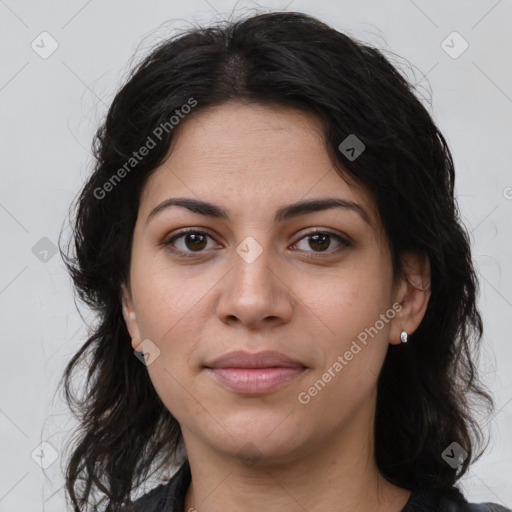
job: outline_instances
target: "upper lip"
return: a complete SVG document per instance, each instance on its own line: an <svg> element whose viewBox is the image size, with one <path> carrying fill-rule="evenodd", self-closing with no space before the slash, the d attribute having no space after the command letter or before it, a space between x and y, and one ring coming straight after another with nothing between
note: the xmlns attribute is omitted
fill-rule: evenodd
<svg viewBox="0 0 512 512"><path fill-rule="evenodd" d="M303 364L281 353L274 351L265 351L254 353L243 351L234 351L218 357L204 365L208 368L258 368L281 367L306 367Z"/></svg>

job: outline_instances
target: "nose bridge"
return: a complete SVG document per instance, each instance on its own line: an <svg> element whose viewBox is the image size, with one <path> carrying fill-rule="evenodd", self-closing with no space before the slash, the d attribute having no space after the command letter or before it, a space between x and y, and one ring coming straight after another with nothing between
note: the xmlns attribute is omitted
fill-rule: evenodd
<svg viewBox="0 0 512 512"><path fill-rule="evenodd" d="M243 323L248 324L255 324L269 317L287 319L291 312L291 307L285 287L277 275L276 261L269 237L264 242L261 235L261 243L252 236L248 236L239 243L232 255L232 269L222 291L218 314L225 319L235 317Z"/></svg>
<svg viewBox="0 0 512 512"><path fill-rule="evenodd" d="M232 293L237 296L241 301L245 301L256 304L258 301L268 303L271 293L271 289L274 286L271 269L272 261L272 251L269 240L265 241L260 237L261 244L254 237L248 236L237 246L233 258Z"/></svg>

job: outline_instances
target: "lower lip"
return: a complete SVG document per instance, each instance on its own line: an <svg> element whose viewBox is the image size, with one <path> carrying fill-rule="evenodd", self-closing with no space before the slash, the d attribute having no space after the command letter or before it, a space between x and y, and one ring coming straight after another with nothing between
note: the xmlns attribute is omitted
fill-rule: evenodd
<svg viewBox="0 0 512 512"><path fill-rule="evenodd" d="M273 367L271 368L258 368L254 369L242 368L208 368L209 372L221 383L227 387L239 393L250 394L258 394L271 392L303 373L306 368L300 367Z"/></svg>

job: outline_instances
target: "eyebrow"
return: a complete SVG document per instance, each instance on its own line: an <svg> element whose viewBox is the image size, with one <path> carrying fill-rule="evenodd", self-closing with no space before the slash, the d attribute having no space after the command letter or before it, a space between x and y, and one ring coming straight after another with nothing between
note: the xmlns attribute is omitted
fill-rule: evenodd
<svg viewBox="0 0 512 512"><path fill-rule="evenodd" d="M335 208L341 208L355 212L361 216L370 226L372 224L366 211L360 204L341 198L324 198L318 199L301 201L287 205L279 209L275 215L274 222L276 223L302 215ZM165 200L152 209L147 218L146 223L152 218L164 210L174 206L185 208L194 213L214 218L229 220L229 212L221 207L205 201L188 198L170 198Z"/></svg>

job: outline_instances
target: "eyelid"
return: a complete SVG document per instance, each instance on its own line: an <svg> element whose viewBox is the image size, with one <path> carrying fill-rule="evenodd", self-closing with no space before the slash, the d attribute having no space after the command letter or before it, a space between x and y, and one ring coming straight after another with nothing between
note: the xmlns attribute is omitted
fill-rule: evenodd
<svg viewBox="0 0 512 512"><path fill-rule="evenodd" d="M338 240L340 245L336 248L323 251L305 251L306 253L313 254L319 257L333 255L345 248L351 247L353 244L351 240L347 235L343 235L333 231L327 228L313 228L313 229L302 234L293 245L294 246L303 240L316 234L320 234L327 235Z"/></svg>
<svg viewBox="0 0 512 512"><path fill-rule="evenodd" d="M179 230L170 236L166 236L163 240L160 245L167 247L171 246L177 240L185 236L190 233L197 234L201 234L205 235L214 241L216 239L204 228L184 228ZM193 251L188 252L177 249L170 249L175 253L183 255L199 255L205 253L209 251L204 250L195 252Z"/></svg>

